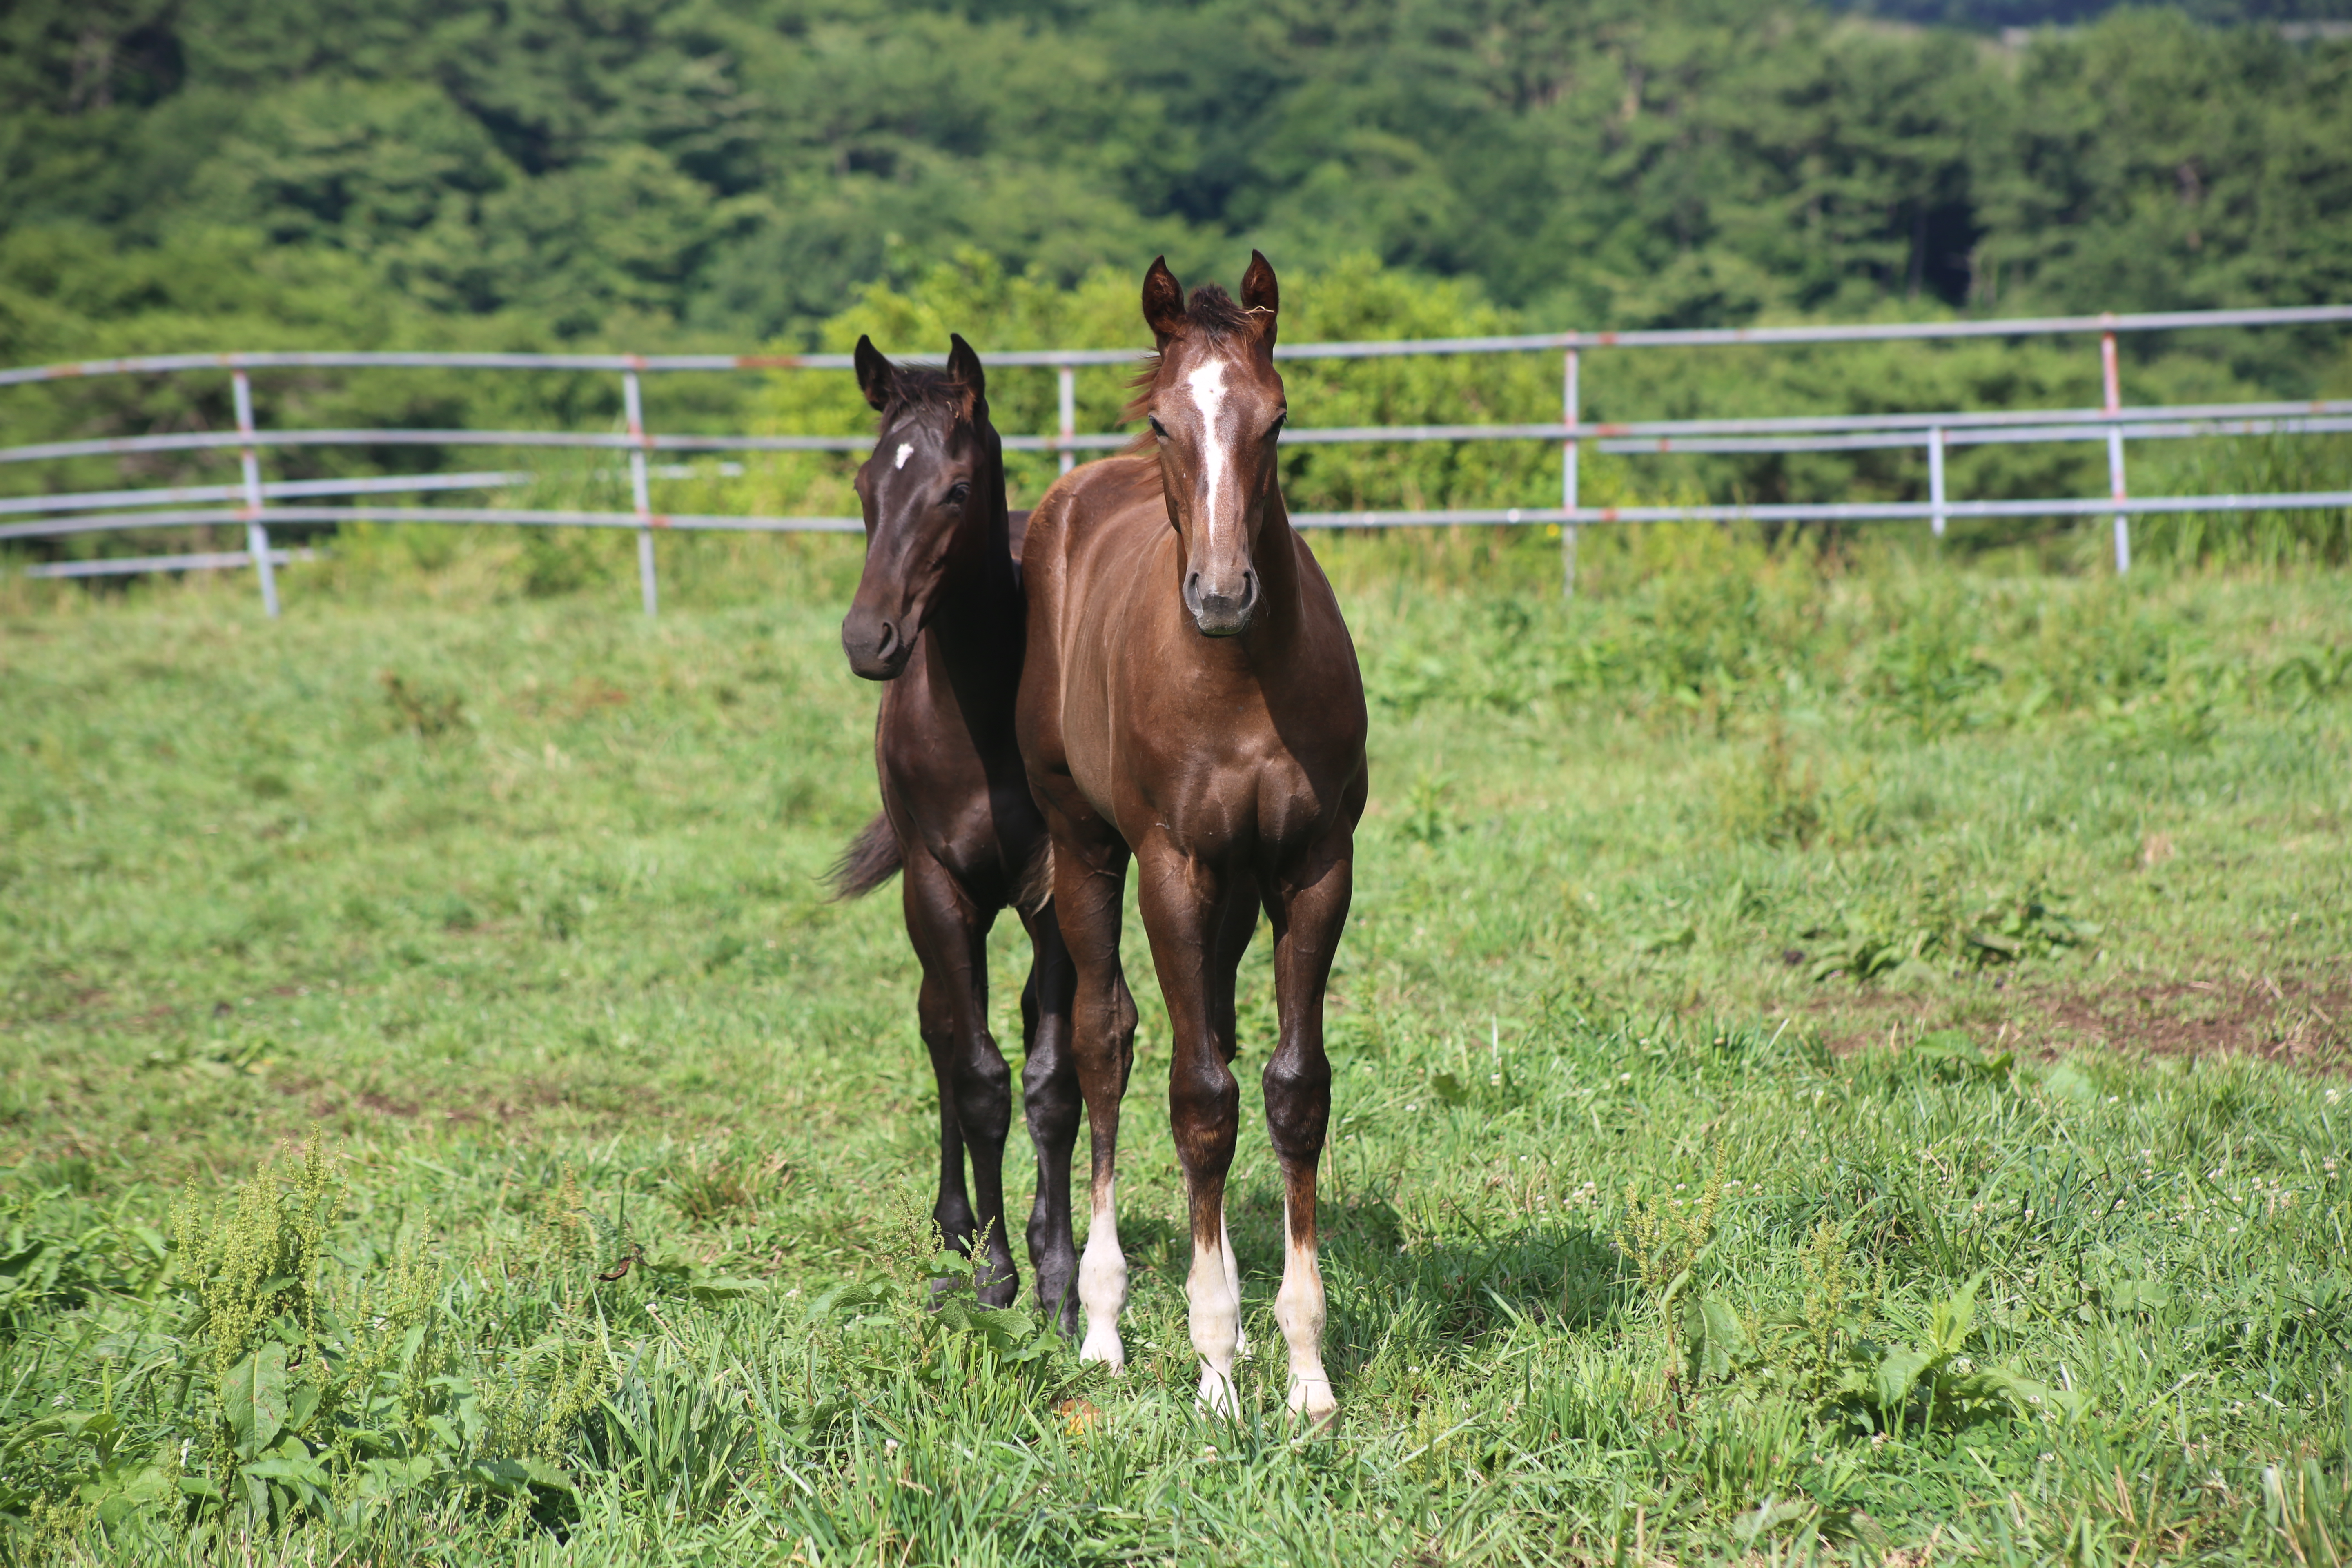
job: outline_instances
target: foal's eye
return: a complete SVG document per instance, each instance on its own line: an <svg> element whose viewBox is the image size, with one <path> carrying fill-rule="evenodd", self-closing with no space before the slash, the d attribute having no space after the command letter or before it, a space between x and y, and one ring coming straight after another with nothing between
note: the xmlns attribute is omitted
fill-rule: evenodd
<svg viewBox="0 0 2352 1568"><path fill-rule="evenodd" d="M1267 434L1269 437L1278 435L1287 424L1287 409L1283 409L1275 416L1268 428Z"/></svg>
<svg viewBox="0 0 2352 1568"><path fill-rule="evenodd" d="M950 488L946 496L947 505L961 506L970 498L971 487L968 482L959 481Z"/></svg>
<svg viewBox="0 0 2352 1568"><path fill-rule="evenodd" d="M1167 430L1156 416L1148 416L1150 426L1156 437L1162 439L1166 439L1168 436Z"/></svg>

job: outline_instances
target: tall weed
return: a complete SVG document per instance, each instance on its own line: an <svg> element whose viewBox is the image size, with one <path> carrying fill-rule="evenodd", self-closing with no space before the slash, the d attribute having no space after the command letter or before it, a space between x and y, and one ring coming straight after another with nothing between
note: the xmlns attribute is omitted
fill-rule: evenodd
<svg viewBox="0 0 2352 1568"><path fill-rule="evenodd" d="M2352 507L2158 515L2134 521L2137 555L2179 569L2248 566L2273 572L2316 565L2339 566L2352 561ZM2352 440L2341 436L2278 434L2185 443L2155 467L2162 494L2240 496L2352 490Z"/></svg>

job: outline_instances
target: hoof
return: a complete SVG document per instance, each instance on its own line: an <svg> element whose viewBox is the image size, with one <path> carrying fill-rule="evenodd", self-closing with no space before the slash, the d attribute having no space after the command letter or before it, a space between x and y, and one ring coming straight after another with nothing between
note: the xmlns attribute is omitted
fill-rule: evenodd
<svg viewBox="0 0 2352 1568"><path fill-rule="evenodd" d="M1081 1363L1099 1363L1107 1364L1113 1373L1124 1372L1125 1360L1123 1344L1115 1330L1091 1327L1080 1347L1079 1357Z"/></svg>
<svg viewBox="0 0 2352 1568"><path fill-rule="evenodd" d="M1337 1404L1330 1384L1324 1379L1293 1381L1286 1404L1292 1414L1316 1426L1328 1425L1337 1415Z"/></svg>
<svg viewBox="0 0 2352 1568"><path fill-rule="evenodd" d="M1040 1273L1035 1292L1035 1305L1042 1319L1058 1329L1066 1337L1076 1340L1081 1338L1081 1312L1076 1285L1076 1270L1074 1267L1054 1274Z"/></svg>
<svg viewBox="0 0 2352 1568"><path fill-rule="evenodd" d="M1232 1380L1211 1368L1203 1366L1195 1406L1201 1413L1228 1419L1237 1417L1239 1414L1237 1394Z"/></svg>

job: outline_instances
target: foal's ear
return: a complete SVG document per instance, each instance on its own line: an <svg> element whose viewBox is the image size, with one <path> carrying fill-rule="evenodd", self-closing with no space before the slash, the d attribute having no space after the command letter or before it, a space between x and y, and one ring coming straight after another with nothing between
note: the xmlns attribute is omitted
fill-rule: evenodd
<svg viewBox="0 0 2352 1568"><path fill-rule="evenodd" d="M1185 320L1184 299L1181 286L1161 258L1155 258L1143 281L1141 296L1142 312L1162 349L1181 331Z"/></svg>
<svg viewBox="0 0 2352 1568"><path fill-rule="evenodd" d="M979 355L960 334L951 333L950 349L946 364L949 374L971 391L976 401L985 401L985 375Z"/></svg>
<svg viewBox="0 0 2352 1568"><path fill-rule="evenodd" d="M1251 263L1241 282L1241 304L1253 314L1261 337L1269 343L1275 340L1277 323L1279 302L1278 285L1275 270L1259 251L1253 249Z"/></svg>
<svg viewBox="0 0 2352 1568"><path fill-rule="evenodd" d="M869 336L861 334L854 353L854 365L859 386L869 405L877 411L885 411L889 405L897 376L896 367L872 345Z"/></svg>

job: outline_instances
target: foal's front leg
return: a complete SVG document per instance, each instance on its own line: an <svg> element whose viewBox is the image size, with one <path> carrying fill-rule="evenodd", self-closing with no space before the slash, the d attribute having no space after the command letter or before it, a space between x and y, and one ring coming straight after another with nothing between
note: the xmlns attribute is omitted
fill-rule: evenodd
<svg viewBox="0 0 2352 1568"><path fill-rule="evenodd" d="M1116 1170L1119 1110L1132 1061L1136 1010L1119 966L1119 939L1128 850L1114 838L1076 831L1066 819L1054 818L1054 912L1075 976L1070 1037L1078 1089L1087 1107L1091 1152L1089 1232L1077 1270L1077 1296L1086 1324L1079 1358L1122 1369L1126 1359L1117 1323L1126 1302L1129 1275L1117 1229Z"/></svg>
<svg viewBox="0 0 2352 1568"><path fill-rule="evenodd" d="M1233 1261L1224 1214L1225 1185L1236 1142L1239 1087L1228 1065L1234 1052L1234 964L1225 961L1231 900L1252 895L1202 862L1162 847L1141 856L1139 899L1171 1028L1171 1120L1177 1152L1187 1180L1192 1258L1186 1285L1192 1341L1203 1363L1198 1397L1204 1409L1225 1416L1239 1413L1232 1374L1242 1341L1237 1268Z"/></svg>
<svg viewBox="0 0 2352 1568"><path fill-rule="evenodd" d="M1221 1041L1223 1057L1229 1068L1239 1052L1235 1007L1237 970L1255 932L1260 911L1254 881L1247 886L1230 889L1218 937L1216 972L1225 977L1227 1005L1225 1031ZM1237 1258L1231 1242L1229 1224L1221 1217L1221 1247L1229 1287L1236 1304L1242 1299ZM1234 1354L1237 1360L1247 1360L1251 1352L1246 1331L1237 1326Z"/></svg>
<svg viewBox="0 0 2352 1568"><path fill-rule="evenodd" d="M1289 1349L1289 1409L1315 1422L1328 1420L1336 1412L1336 1400L1320 1354L1327 1314L1318 1255L1318 1168L1328 1125L1331 1073L1323 1043L1323 1008L1329 971L1345 923L1351 895L1351 841L1345 836L1322 846L1281 879L1273 900L1279 1041L1262 1075L1269 1131L1285 1179L1286 1244L1284 1279L1276 1298L1276 1317Z"/></svg>

